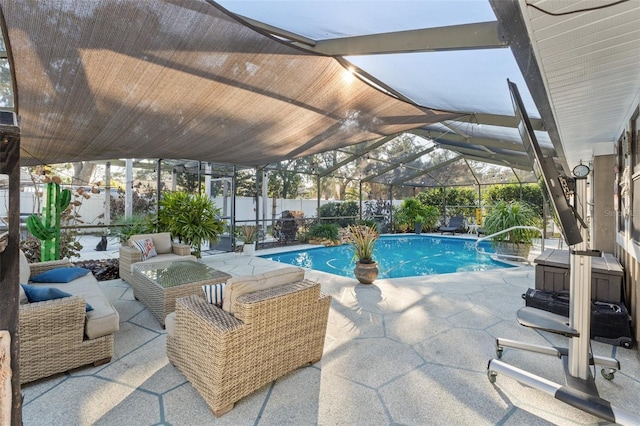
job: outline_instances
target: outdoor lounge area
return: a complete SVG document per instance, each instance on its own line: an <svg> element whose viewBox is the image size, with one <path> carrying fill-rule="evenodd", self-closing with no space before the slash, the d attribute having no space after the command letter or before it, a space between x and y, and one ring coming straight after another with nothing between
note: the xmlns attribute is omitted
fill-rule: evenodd
<svg viewBox="0 0 640 426"><path fill-rule="evenodd" d="M77 425L135 425L164 424L180 425L321 424L383 425L391 424L558 425L603 424L598 419L506 377L501 377L494 386L487 378L486 364L495 354L495 338L499 336L541 344L566 345L566 338L521 327L515 320L515 312L524 305L521 294L534 285L534 267L526 266L507 270L379 280L373 285L357 284L356 280L308 270L304 277L321 283L322 291L332 296L323 356L320 362L296 370L262 387L239 401L232 410L216 419L201 396L167 358L166 331L144 305L133 298L132 288L120 280L101 282L101 286L120 314L120 330L115 336L115 355L111 364L83 368L24 385L24 425L72 424ZM592 341L594 354L618 357L622 366L613 381L607 381L595 370L601 395L638 414L637 396L640 391L640 361L636 351ZM286 266L264 259L236 254L204 256L202 262L234 276L261 273ZM505 349L503 359L555 381L562 381L564 374L561 362L553 357ZM118 255L115 250L103 255Z"/></svg>
<svg viewBox="0 0 640 426"><path fill-rule="evenodd" d="M260 425L530 425L640 425L640 58L640 2L635 0L562 2L549 0L406 1L95 0L0 0L0 425ZM449 239L489 261L525 260L516 266L488 271L472 262L454 263L453 249L430 258L411 246L388 270L418 258L427 260L425 271L440 263L455 264L456 273L379 278L377 260L396 250L373 254L376 241L386 233ZM349 248L355 278L287 266L258 257L266 248L309 242ZM78 233L100 238L86 246L81 258L118 257L119 278L101 281L82 270L82 277L33 284L38 262L68 264ZM592 318L601 309L612 315L597 325L619 323L625 344L598 341ZM526 264L533 239L557 241L557 251L542 265ZM546 287L557 312L529 305L528 289ZM593 275L595 259L605 262L605 278ZM496 249L491 255L479 249L480 242ZM125 246L106 248L109 237Z"/></svg>

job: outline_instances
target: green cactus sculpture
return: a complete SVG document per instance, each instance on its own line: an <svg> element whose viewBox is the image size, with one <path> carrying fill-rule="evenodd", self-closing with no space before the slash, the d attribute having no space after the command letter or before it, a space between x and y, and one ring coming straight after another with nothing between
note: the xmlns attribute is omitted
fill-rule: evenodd
<svg viewBox="0 0 640 426"><path fill-rule="evenodd" d="M59 184L55 182L49 182L44 185L44 192L42 212L41 217L35 214L29 216L26 223L29 232L42 241L41 248L41 261L60 260L60 234L61 214L65 211L69 204L71 199L71 192L67 189L61 190Z"/></svg>

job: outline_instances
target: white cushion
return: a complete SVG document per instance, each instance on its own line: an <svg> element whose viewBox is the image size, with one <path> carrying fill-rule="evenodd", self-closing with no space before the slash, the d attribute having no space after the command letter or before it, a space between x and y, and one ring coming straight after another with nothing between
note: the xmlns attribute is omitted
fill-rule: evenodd
<svg viewBox="0 0 640 426"><path fill-rule="evenodd" d="M171 312L166 316L165 321L165 329L167 333L168 336L173 337L175 336L175 318L176 314L175 312Z"/></svg>
<svg viewBox="0 0 640 426"><path fill-rule="evenodd" d="M85 335L90 339L112 334L119 330L119 315L117 311L103 292L93 274L87 274L68 283L45 283L43 284L31 283L31 285L53 287L76 296L80 296L84 297L85 301L93 307L92 311L86 312L85 323Z"/></svg>
<svg viewBox="0 0 640 426"><path fill-rule="evenodd" d="M25 284L29 282L31 272L29 264L27 259L24 253L19 249L19 277L20 283Z"/></svg>
<svg viewBox="0 0 640 426"><path fill-rule="evenodd" d="M276 287L280 285L301 281L304 279L304 269L293 267L285 267L257 275L233 277L229 279L224 287L223 294L223 310L233 314L235 311L235 303L237 298L244 294L250 293L258 290Z"/></svg>
<svg viewBox="0 0 640 426"><path fill-rule="evenodd" d="M30 303L27 296L22 286L23 285L19 285L19 304L21 305Z"/></svg>

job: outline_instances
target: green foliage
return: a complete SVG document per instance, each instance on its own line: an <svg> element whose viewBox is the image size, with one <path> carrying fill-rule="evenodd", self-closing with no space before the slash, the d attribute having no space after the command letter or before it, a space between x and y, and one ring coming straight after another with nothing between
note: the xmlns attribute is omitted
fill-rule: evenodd
<svg viewBox="0 0 640 426"><path fill-rule="evenodd" d="M543 202L542 193L539 185L535 183L521 185L517 184L501 185L493 185L483 190L483 200L485 205L492 205L499 201L521 200L529 204L531 208L533 208L540 217L542 216L543 206Z"/></svg>
<svg viewBox="0 0 640 426"><path fill-rule="evenodd" d="M128 219L122 216L113 222L114 227L112 228L111 237L123 244L127 242L131 236L135 235L153 233L157 229L151 216L145 215L136 215Z"/></svg>
<svg viewBox="0 0 640 426"><path fill-rule="evenodd" d="M224 223L218 217L220 212L211 199L206 195L192 194L180 191L181 192L165 192L159 203L157 226L159 232L170 232L173 238L177 238L179 242L183 242L191 246L196 256L200 258L201 244L207 241L215 243L224 229Z"/></svg>
<svg viewBox="0 0 640 426"><path fill-rule="evenodd" d="M301 176L297 173L286 170L270 170L268 173L268 182L267 186L268 196L274 198L280 198L287 199L297 197L300 193L302 180ZM255 182L253 179L257 180L258 188L262 188L262 173L258 173L257 177L244 176L240 183L240 192L245 196L254 196L255 192ZM290 160L281 164L286 167L295 160Z"/></svg>
<svg viewBox="0 0 640 426"><path fill-rule="evenodd" d="M329 202L320 206L319 215L322 218L337 218L335 219L322 219L323 223L331 223L336 224L340 227L345 227L356 223L356 219L359 214L359 206L357 202L353 201L348 201L346 202Z"/></svg>
<svg viewBox="0 0 640 426"><path fill-rule="evenodd" d="M307 234L308 237L312 239L320 239L339 240L339 228L337 224L331 223L316 223L312 225Z"/></svg>
<svg viewBox="0 0 640 426"><path fill-rule="evenodd" d="M379 237L379 235L376 229L371 227L359 225L350 225L347 229L348 240L354 255L354 260L363 263L374 263L373 255L376 243Z"/></svg>
<svg viewBox="0 0 640 426"><path fill-rule="evenodd" d="M243 225L238 229L236 231L236 237L244 244L251 244L257 242L258 232L258 227L254 225Z"/></svg>
<svg viewBox="0 0 640 426"><path fill-rule="evenodd" d="M254 197L256 190L256 178L255 169L250 169L248 170L238 170L236 177L236 195L240 197ZM263 175L260 172L259 176ZM260 190L261 192L261 185Z"/></svg>
<svg viewBox="0 0 640 426"><path fill-rule="evenodd" d="M366 226L376 230L378 232L380 232L380 223L373 219L364 219L358 222L358 224L362 226Z"/></svg>
<svg viewBox="0 0 640 426"><path fill-rule="evenodd" d="M422 216L423 220L421 222L423 225L423 230L427 231L431 231L435 230L438 220L440 216L440 210L435 206L427 205L424 209Z"/></svg>
<svg viewBox="0 0 640 426"><path fill-rule="evenodd" d="M509 202L501 200L491 207L489 213L484 220L484 229L486 234L490 235L514 226L532 226L539 227L541 221L540 217L528 203L514 200ZM531 230L517 229L495 236L492 241L509 241L515 243L531 244L533 238L540 236L538 232Z"/></svg>
<svg viewBox="0 0 640 426"><path fill-rule="evenodd" d="M477 206L477 194L476 190L468 188L453 188L446 188L446 191L441 188L433 188L420 193L415 197L425 205L437 206L442 209L445 202L447 216L467 216L471 215L470 209L463 206ZM444 191L445 196L442 195Z"/></svg>
<svg viewBox="0 0 640 426"><path fill-rule="evenodd" d="M399 209L398 208L395 214L396 222L396 228L404 232L411 231L414 229L417 217L421 219L420 223L426 223L427 217L431 215L432 211L427 209L425 205L416 198L412 198L404 199Z"/></svg>

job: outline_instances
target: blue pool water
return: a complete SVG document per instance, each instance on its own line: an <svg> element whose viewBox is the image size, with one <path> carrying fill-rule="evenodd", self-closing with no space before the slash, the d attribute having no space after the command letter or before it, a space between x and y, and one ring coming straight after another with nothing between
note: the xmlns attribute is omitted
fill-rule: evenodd
<svg viewBox="0 0 640 426"><path fill-rule="evenodd" d="M490 256L477 253L474 245L475 241L466 239L433 237L429 236L409 235L401 236L383 236L378 240L374 254L374 258L378 262L379 278L393 278L475 271L480 271L511 267L511 265L493 260ZM322 247L262 256L261 257L297 266L326 272L348 277L353 277L352 251L348 245L332 247ZM481 242L480 247L489 252L493 252L490 242Z"/></svg>

